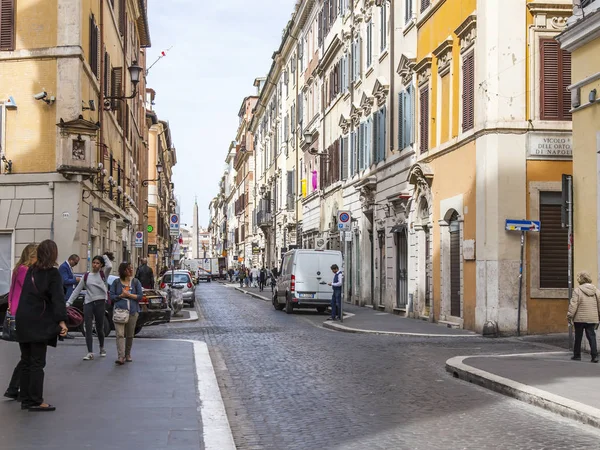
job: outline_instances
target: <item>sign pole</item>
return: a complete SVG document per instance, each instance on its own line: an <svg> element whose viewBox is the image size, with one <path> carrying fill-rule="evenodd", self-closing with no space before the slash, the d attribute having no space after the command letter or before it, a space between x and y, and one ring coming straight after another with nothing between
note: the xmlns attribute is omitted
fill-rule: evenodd
<svg viewBox="0 0 600 450"><path fill-rule="evenodd" d="M524 251L525 231L521 231L521 237L520 244L521 242L520 257L519 282L518 308L517 321L517 336L520 336L521 322L521 316L522 294L522 285L524 257Z"/></svg>
<svg viewBox="0 0 600 450"><path fill-rule="evenodd" d="M340 321L342 324L344 320L343 309L343 304L346 296L347 288L347 283L345 277L345 273L347 253L347 249L348 247L346 239L346 235L347 231L341 231L342 234L344 238L344 246L343 263L343 267L344 271L342 272L342 276L344 281L344 285L343 294L342 298L340 302Z"/></svg>
<svg viewBox="0 0 600 450"><path fill-rule="evenodd" d="M569 302L572 297L573 289L573 210L572 206L573 202L572 193L573 195L572 186L572 176L566 176L567 192L567 213L568 235L568 292ZM573 328L570 323L568 327L569 331L569 350L573 350Z"/></svg>

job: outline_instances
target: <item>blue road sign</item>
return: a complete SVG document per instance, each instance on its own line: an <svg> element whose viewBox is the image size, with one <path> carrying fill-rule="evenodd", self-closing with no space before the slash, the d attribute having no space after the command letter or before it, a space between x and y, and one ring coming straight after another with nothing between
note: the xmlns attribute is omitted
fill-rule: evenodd
<svg viewBox="0 0 600 450"><path fill-rule="evenodd" d="M540 232L541 228L541 223L538 221L516 220L506 219L506 225L505 227L506 231L534 232Z"/></svg>

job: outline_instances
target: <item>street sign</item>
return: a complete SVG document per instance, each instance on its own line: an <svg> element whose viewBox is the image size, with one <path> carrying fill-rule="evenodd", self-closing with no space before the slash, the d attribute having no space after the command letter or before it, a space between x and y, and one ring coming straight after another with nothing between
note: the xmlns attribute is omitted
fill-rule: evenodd
<svg viewBox="0 0 600 450"><path fill-rule="evenodd" d="M143 248L144 236L143 232L141 231L137 231L135 235L135 248Z"/></svg>
<svg viewBox="0 0 600 450"><path fill-rule="evenodd" d="M352 242L353 238L353 233L349 231L345 232L345 241L348 242Z"/></svg>
<svg viewBox="0 0 600 450"><path fill-rule="evenodd" d="M338 230L343 231L350 230L351 228L351 212L349 211L339 210L337 214Z"/></svg>
<svg viewBox="0 0 600 450"><path fill-rule="evenodd" d="M170 235L173 236L179 236L180 232L180 227L179 218L177 214L172 214L170 217L170 222L169 220L170 226Z"/></svg>
<svg viewBox="0 0 600 450"><path fill-rule="evenodd" d="M537 221L516 220L506 219L506 228L505 226L506 231L534 232L540 232L541 228L541 222Z"/></svg>
<svg viewBox="0 0 600 450"><path fill-rule="evenodd" d="M148 233L152 233L154 231L154 227L152 225L148 225L147 227L147 231Z"/></svg>

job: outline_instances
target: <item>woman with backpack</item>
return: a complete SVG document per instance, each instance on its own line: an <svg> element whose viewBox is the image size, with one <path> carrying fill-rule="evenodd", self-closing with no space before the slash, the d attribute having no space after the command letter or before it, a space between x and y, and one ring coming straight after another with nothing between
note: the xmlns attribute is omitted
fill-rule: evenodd
<svg viewBox="0 0 600 450"><path fill-rule="evenodd" d="M80 281L67 302L69 308L77 298L82 290L86 290L85 298L83 306L85 333L88 354L82 359L88 361L94 359L93 346L93 322L95 319L96 327L96 331L100 348L100 356L105 357L107 353L104 347L104 326L105 306L108 296L107 280L112 268L111 262L107 255L95 256L92 261L92 271L85 274Z"/></svg>
<svg viewBox="0 0 600 450"><path fill-rule="evenodd" d="M115 280L112 284L110 290L110 297L114 305L113 320L115 327L118 358L114 363L118 365L122 365L126 362L132 362L131 351L138 316L140 309L139 302L143 297L143 289L141 283L135 278L133 278L133 266L129 263L121 263L119 267L119 280Z"/></svg>
<svg viewBox="0 0 600 450"><path fill-rule="evenodd" d="M29 267L35 263L37 259L37 244L28 244L24 249L20 258L14 268L10 288L8 295L8 314L15 316L18 308L18 304L25 279ZM22 364L21 360L15 368L8 387L3 396L15 400L19 400L19 390Z"/></svg>
<svg viewBox="0 0 600 450"><path fill-rule="evenodd" d="M55 242L51 240L45 240L40 243L37 249L37 261L28 269L23 286L16 315L16 335L20 346L22 367L20 385L21 409L34 412L43 411L54 411L56 408L44 402L43 396L44 370L48 345L56 347L59 335L63 338L67 333L66 323L67 317L62 278L57 268L58 249Z"/></svg>

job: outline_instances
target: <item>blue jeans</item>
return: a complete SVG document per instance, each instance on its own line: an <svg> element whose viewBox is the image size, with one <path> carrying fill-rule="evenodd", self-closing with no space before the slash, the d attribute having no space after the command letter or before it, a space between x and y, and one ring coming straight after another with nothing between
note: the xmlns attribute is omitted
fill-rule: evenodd
<svg viewBox="0 0 600 450"><path fill-rule="evenodd" d="M336 317L340 317L341 311L341 304L342 290L340 289L334 288L333 290L333 294L331 302L331 316L334 320Z"/></svg>

